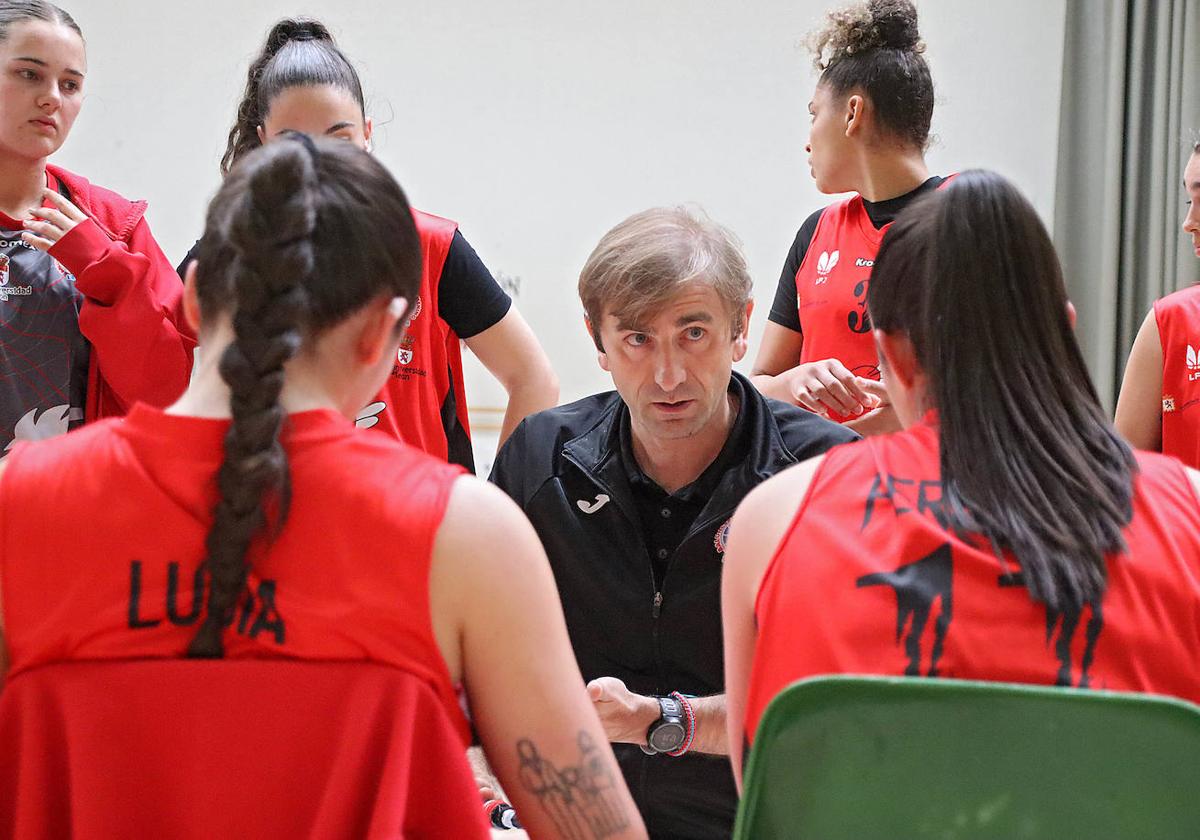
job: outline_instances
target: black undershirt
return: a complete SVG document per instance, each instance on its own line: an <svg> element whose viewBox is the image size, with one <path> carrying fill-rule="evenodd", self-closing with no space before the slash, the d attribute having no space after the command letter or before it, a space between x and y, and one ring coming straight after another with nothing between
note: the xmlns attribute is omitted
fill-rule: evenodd
<svg viewBox="0 0 1200 840"><path fill-rule="evenodd" d="M800 227L783 266L768 319L772 322L797 332L801 331L796 295L796 276L814 236L821 214L828 208L823 208L810 215ZM863 198L863 206L873 226L878 230L891 222L917 197L938 187L945 179L940 176L932 176L914 190L899 196L879 202L869 202Z"/></svg>
<svg viewBox="0 0 1200 840"><path fill-rule="evenodd" d="M641 524L643 538L650 556L656 591L661 591L671 556L683 541L713 495L730 466L746 458L750 442L741 406L746 398L740 382L731 376L728 394L735 399L738 413L723 448L717 456L692 483L669 494L643 472L633 452L629 414L624 411L620 423L621 458Z"/></svg>
<svg viewBox="0 0 1200 840"><path fill-rule="evenodd" d="M509 311L512 300L499 285L477 254L457 229L449 247L438 285L438 314L460 339L468 339L481 333L498 323ZM195 258L199 242L188 253L176 270L182 279L187 268Z"/></svg>

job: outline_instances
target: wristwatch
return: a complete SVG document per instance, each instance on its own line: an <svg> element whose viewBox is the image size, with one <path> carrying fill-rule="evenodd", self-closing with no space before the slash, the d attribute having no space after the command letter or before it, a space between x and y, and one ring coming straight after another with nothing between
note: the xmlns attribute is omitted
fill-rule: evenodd
<svg viewBox="0 0 1200 840"><path fill-rule="evenodd" d="M670 752L678 749L684 742L687 735L687 723L682 703L674 697L656 697L660 707L660 717L647 729L647 745L639 745L644 753L651 755Z"/></svg>

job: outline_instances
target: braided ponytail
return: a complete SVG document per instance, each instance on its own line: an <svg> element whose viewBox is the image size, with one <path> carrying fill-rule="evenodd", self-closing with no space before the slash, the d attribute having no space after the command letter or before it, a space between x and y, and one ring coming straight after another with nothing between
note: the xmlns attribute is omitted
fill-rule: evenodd
<svg viewBox="0 0 1200 840"><path fill-rule="evenodd" d="M188 650L189 657L222 657L222 631L231 622L239 597L244 593L248 568L244 558L252 540L272 518L276 530L286 521L290 492L287 458L279 437L285 414L279 400L284 380L284 363L299 351L309 300L304 282L314 271L316 148L305 136L302 142L278 142L259 153L247 175L242 204L233 214L228 237L235 254L231 269L235 277L234 340L222 354L219 370L231 390L232 423L225 439L225 456L217 477L220 498L206 542L209 587L206 616Z"/></svg>
<svg viewBox="0 0 1200 840"><path fill-rule="evenodd" d="M285 365L304 345L318 342L322 334L367 307L402 297L413 302L420 289L423 253L411 210L403 191L379 161L353 144L292 133L248 154L235 165L210 204L197 258L196 289L200 305L201 331L226 318L232 322L234 338L221 355L219 369L231 392L231 424L224 441L224 458L217 474L218 499L206 543L205 569L208 586L205 617L187 652L191 657L222 657L222 636L246 592L247 553L254 539L279 532L286 520L290 498L288 458L279 437L286 414L280 404Z"/></svg>
<svg viewBox="0 0 1200 840"><path fill-rule="evenodd" d="M274 99L285 89L296 86L331 85L345 90L351 94L365 113L365 102L358 74L335 43L332 35L325 25L313 19L283 19L273 26L260 53L249 67L246 85L235 122L229 133L226 150L221 160L221 173L226 176L234 164L248 152L262 145L258 133Z"/></svg>

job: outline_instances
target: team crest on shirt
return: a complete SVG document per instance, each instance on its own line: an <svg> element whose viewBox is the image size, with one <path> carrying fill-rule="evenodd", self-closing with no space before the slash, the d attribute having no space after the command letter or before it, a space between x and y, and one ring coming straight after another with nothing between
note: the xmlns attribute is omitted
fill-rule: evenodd
<svg viewBox="0 0 1200 840"><path fill-rule="evenodd" d="M728 536L731 522L731 519L728 519L718 527L714 537L714 547L719 554L723 555L726 549Z"/></svg>
<svg viewBox="0 0 1200 840"><path fill-rule="evenodd" d="M16 285L11 283L11 263L9 255L0 254L0 301L8 302L13 295L22 296L30 296L33 292L33 285Z"/></svg>
<svg viewBox="0 0 1200 840"><path fill-rule="evenodd" d="M414 338L410 335L406 335L402 340L397 356L399 364L406 367L412 363L414 355L412 348L414 344Z"/></svg>
<svg viewBox="0 0 1200 840"><path fill-rule="evenodd" d="M820 285L826 282L829 274L838 263L840 258L840 251L834 250L832 253L822 251L818 259L817 268L817 277L815 281L815 285Z"/></svg>
<svg viewBox="0 0 1200 840"><path fill-rule="evenodd" d="M1186 365L1188 372L1188 382L1200 380L1200 358L1195 348L1189 344L1186 349Z"/></svg>

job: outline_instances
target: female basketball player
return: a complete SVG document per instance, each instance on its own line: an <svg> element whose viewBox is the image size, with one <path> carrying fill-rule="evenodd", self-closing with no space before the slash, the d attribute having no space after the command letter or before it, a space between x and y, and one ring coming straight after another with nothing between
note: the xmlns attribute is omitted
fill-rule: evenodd
<svg viewBox="0 0 1200 840"><path fill-rule="evenodd" d="M756 384L765 394L848 423L862 434L896 429L894 412L887 408L866 306L867 286L875 256L888 225L915 197L938 186L944 179L930 175L924 159L934 104L933 86L917 24L917 12L910 0L869 0L830 14L828 26L810 39L821 75L809 106L812 122L807 150L816 187L823 193L856 192L855 196L813 213L800 228L784 266L754 367Z"/></svg>
<svg viewBox="0 0 1200 840"><path fill-rule="evenodd" d="M408 333L382 391L362 407L358 420L361 427L376 427L434 454L473 469L460 349L461 338L506 389L509 399L500 437L501 444L525 416L558 403L558 384L551 365L535 336L453 222L416 211L415 216L425 250L423 282ZM271 29L261 54L251 64L245 93L222 162L223 172L247 152L289 130L341 138L369 150L374 126L365 113L365 102L359 75L322 24L311 20L282 20Z"/></svg>
<svg viewBox="0 0 1200 840"><path fill-rule="evenodd" d="M182 288L145 222L145 202L131 202L47 161L66 141L83 103L87 67L84 42L78 25L65 11L43 0L0 0L0 377L0 455L18 439L38 439L62 433L84 421L125 412L136 400L164 406L182 394L190 370L193 341L179 310Z"/></svg>
<svg viewBox="0 0 1200 840"><path fill-rule="evenodd" d="M381 165L354 145L298 135L249 154L232 171L210 207L205 233L188 277L185 307L206 347L193 383L166 412L139 404L126 419L95 424L58 441L22 445L6 460L0 484L0 572L4 645L12 674L43 663L79 659L170 657L282 657L383 662L419 675L435 688L463 738L445 746L464 760L468 729L453 688L461 680L488 755L534 836L575 837L573 825L597 826L597 836L646 836L575 666L548 564L531 526L499 490L397 440L355 431L354 414L389 374L422 276L420 243L405 196ZM61 511L71 510L72 528L61 528Z"/></svg>
<svg viewBox="0 0 1200 840"><path fill-rule="evenodd" d="M1161 455L1132 452L1105 417L1073 335L1073 317L1052 243L1031 205L1005 179L987 172L970 172L914 204L891 226L878 255L869 291L869 310L892 404L906 430L844 446L770 479L750 495L734 517L724 571L723 598L730 738L750 740L768 701L793 680L825 673L920 675L1150 691L1200 701L1200 663L1195 656L1195 618L1200 609L1200 475Z"/></svg>
<svg viewBox="0 0 1200 840"><path fill-rule="evenodd" d="M1192 286L1157 300L1141 326L1129 356L1116 411L1116 427L1135 447L1172 454L1192 468L1200 468L1200 287ZM1196 256L1200 258L1200 145L1198 141L1185 169L1184 180L1188 210L1183 223L1184 232L1190 235Z"/></svg>

